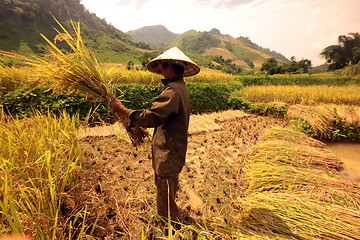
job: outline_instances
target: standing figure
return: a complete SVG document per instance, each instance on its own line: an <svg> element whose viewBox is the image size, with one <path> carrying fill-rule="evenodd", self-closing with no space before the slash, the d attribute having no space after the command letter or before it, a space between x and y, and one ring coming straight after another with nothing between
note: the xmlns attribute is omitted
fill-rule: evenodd
<svg viewBox="0 0 360 240"><path fill-rule="evenodd" d="M157 187L157 209L159 216L167 219L170 215L171 220L178 221L182 220L175 200L179 185L179 175L185 163L188 140L188 130L190 114L190 100L189 93L183 78L197 74L200 70L199 66L196 64L181 51L177 47L173 47L151 61L146 65L149 71L163 75L164 79L161 80L164 86L160 94L154 101L151 108L142 110L134 110L128 109L117 100L111 102L110 107L114 113L124 113L129 116L131 125L137 125L146 128L154 128L154 133L152 139L152 164L155 174L155 183ZM170 214L167 210L170 209Z"/></svg>

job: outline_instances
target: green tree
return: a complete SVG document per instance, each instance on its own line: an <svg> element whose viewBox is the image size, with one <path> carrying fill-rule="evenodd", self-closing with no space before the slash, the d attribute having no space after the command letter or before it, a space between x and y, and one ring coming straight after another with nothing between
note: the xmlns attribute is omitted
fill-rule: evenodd
<svg viewBox="0 0 360 240"><path fill-rule="evenodd" d="M137 58L141 64L143 69L146 69L146 66L149 61L155 57L159 53L157 52L146 52L144 53Z"/></svg>
<svg viewBox="0 0 360 240"><path fill-rule="evenodd" d="M297 71L301 73L308 73L311 69L311 64L312 66L311 60L305 59L303 59L299 61L298 64L298 69Z"/></svg>
<svg viewBox="0 0 360 240"><path fill-rule="evenodd" d="M278 61L274 58L268 58L262 65L261 71L267 74L271 75L281 73L281 67L278 63Z"/></svg>
<svg viewBox="0 0 360 240"><path fill-rule="evenodd" d="M286 64L284 64L283 69L284 72L291 73L297 73L298 69L298 62L296 60L295 56L292 56L290 59L290 63Z"/></svg>
<svg viewBox="0 0 360 240"><path fill-rule="evenodd" d="M327 47L322 51L320 55L322 55L330 65L329 66L329 70L341 69L348 65L357 64L360 60L360 33L350 33L347 35L340 35L338 38L338 45L332 45Z"/></svg>

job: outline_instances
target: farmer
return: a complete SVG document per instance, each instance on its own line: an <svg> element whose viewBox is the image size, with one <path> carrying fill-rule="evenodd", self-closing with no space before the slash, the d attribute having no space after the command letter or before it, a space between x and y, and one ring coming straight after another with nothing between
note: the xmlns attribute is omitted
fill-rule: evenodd
<svg viewBox="0 0 360 240"><path fill-rule="evenodd" d="M179 180L178 176L184 166L187 148L189 119L190 115L190 100L188 91L183 78L198 74L201 69L180 50L176 47L173 47L151 61L146 65L149 71L163 75L164 79L161 80L164 86L160 94L154 101L151 108L143 110L132 110L128 109L117 100L110 102L110 107L114 113L126 113L130 119L131 125L137 125L147 128L155 128L152 140L152 165L155 172L155 183L157 187L157 209L159 216L166 218L170 215L171 219L175 221L182 221L179 210L175 201L176 193L178 189ZM170 207L170 213L168 213L168 207Z"/></svg>

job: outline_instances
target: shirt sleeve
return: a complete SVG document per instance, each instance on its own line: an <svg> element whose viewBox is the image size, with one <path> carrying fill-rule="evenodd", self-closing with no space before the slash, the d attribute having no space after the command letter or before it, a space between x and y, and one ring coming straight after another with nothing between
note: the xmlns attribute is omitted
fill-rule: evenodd
<svg viewBox="0 0 360 240"><path fill-rule="evenodd" d="M171 115L176 115L179 111L179 94L173 89L169 87L165 87L161 93L154 101L151 108L143 110L135 110L131 111L129 116L131 121L131 125L138 125L146 128L157 127L165 123Z"/></svg>

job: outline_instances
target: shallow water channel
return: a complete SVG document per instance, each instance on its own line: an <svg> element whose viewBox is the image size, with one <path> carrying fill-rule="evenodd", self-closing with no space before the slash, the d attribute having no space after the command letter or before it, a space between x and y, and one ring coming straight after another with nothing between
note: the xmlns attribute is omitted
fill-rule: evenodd
<svg viewBox="0 0 360 240"><path fill-rule="evenodd" d="M344 170L342 173L342 175L352 181L360 182L360 143L327 143L327 147L334 153L334 155L344 162Z"/></svg>

